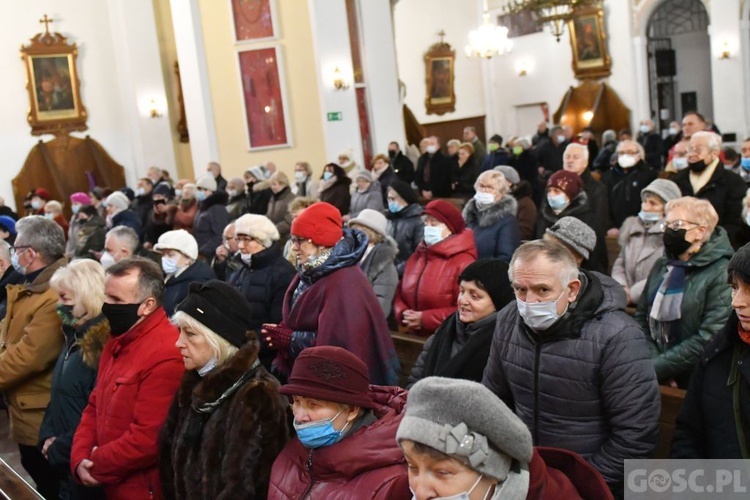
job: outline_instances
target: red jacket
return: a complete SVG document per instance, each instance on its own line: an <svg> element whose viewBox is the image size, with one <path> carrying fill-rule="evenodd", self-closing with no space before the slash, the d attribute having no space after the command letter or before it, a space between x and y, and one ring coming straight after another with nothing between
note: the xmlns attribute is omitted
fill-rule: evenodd
<svg viewBox="0 0 750 500"><path fill-rule="evenodd" d="M159 308L133 329L118 337L111 337L105 346L100 359L96 384L75 434L71 455L71 470L77 479L75 469L83 459L93 460L92 476L103 484L108 500L162 498L157 465L158 434L185 369L179 351L175 346L179 331L170 323L163 308Z"/></svg>
<svg viewBox="0 0 750 500"><path fill-rule="evenodd" d="M612 494L600 473L576 453L563 449L543 447L535 447L532 459L529 466L530 480L527 500L557 500L561 499L570 500L580 499L589 500L609 500L613 498Z"/></svg>
<svg viewBox="0 0 750 500"><path fill-rule="evenodd" d="M407 469L403 454L396 441L396 433L403 416L407 392L397 387L371 386L371 396L379 406L374 412L378 420L371 424L361 428L334 445L313 450L303 447L297 438L289 442L275 461L272 468L268 500L295 499L333 499L362 500L369 499L408 500L412 498L408 483Z"/></svg>
<svg viewBox="0 0 750 500"><path fill-rule="evenodd" d="M403 320L403 312L409 309L422 312L422 327L418 334L425 336L431 335L446 318L457 310L456 304L459 290L458 277L465 267L477 259L477 253L473 233L469 228L460 233L455 234L432 246L426 246L424 242L420 243L415 251L407 260L402 280L397 289L394 304L395 316L400 326Z"/></svg>

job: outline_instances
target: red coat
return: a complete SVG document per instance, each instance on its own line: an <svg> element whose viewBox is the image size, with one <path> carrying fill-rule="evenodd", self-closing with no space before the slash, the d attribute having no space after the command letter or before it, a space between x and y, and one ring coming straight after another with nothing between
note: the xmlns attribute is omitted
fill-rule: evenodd
<svg viewBox="0 0 750 500"><path fill-rule="evenodd" d="M158 435L184 371L184 365L178 349L174 346L179 332L170 322L163 309L159 308L129 332L108 341L100 358L96 384L75 434L71 455L71 470L76 478L75 468L83 459L93 460L92 476L104 485L105 495L111 500L162 498L157 465Z"/></svg>
<svg viewBox="0 0 750 500"><path fill-rule="evenodd" d="M402 279L397 289L394 304L395 316L400 326L402 323L404 310L422 311L422 328L418 333L424 336L430 336L446 318L456 311L456 304L459 290L458 277L465 268L478 258L473 233L469 228L460 233L455 234L440 242L428 247L422 241L407 261Z"/></svg>
<svg viewBox="0 0 750 500"><path fill-rule="evenodd" d="M613 498L612 494L600 473L581 457L573 452L557 448L535 447L532 460L529 466L530 480L527 500L557 500L561 499L572 500L578 499L591 500L609 500Z"/></svg>
<svg viewBox="0 0 750 500"><path fill-rule="evenodd" d="M289 442L275 461L272 467L268 500L297 499L363 500L368 499L408 500L412 498L408 483L407 467L401 450L396 441L396 433L403 416L407 392L397 387L371 386L371 396L379 406L374 412L378 420L343 438L339 443L326 447L310 450L301 445L297 437ZM312 463L311 475L307 468L308 462Z"/></svg>

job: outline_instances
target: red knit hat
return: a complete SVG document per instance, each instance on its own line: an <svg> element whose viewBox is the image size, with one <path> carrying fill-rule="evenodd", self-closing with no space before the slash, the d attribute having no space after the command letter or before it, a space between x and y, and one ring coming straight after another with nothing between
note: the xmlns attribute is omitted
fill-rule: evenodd
<svg viewBox="0 0 750 500"><path fill-rule="evenodd" d="M49 191L43 188L39 188L34 191L33 195L41 198L45 200L45 201L49 201L51 198Z"/></svg>
<svg viewBox="0 0 750 500"><path fill-rule="evenodd" d="M343 348L332 346L320 346L305 349L296 360L289 379L289 383L280 389L281 393L288 396L300 396L338 403L368 408L372 408L376 406L369 394L369 380L368 369L365 363L352 353Z"/></svg>
<svg viewBox="0 0 750 500"><path fill-rule="evenodd" d="M323 202L317 202L305 209L293 220L291 228L291 234L295 236L312 240L314 244L326 247L332 247L342 238L343 234L342 226L343 222L339 210L329 203Z"/></svg>
<svg viewBox="0 0 750 500"><path fill-rule="evenodd" d="M550 176L547 185L547 189L554 187L564 192L571 201L577 197L583 187L582 181L578 175L572 172L560 170Z"/></svg>
<svg viewBox="0 0 750 500"><path fill-rule="evenodd" d="M461 233L465 228L465 224L461 212L451 203L444 200L434 200L427 204L424 210L424 214L434 217L446 225L453 234Z"/></svg>

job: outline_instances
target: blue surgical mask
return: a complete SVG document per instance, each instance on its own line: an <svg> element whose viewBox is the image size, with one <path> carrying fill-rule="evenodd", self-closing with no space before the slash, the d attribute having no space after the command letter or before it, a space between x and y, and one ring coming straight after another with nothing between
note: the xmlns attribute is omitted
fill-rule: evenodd
<svg viewBox="0 0 750 500"><path fill-rule="evenodd" d="M23 275L27 275L27 267L19 265L19 258L20 254L29 250L25 249L21 252L15 252L11 257L11 263L13 267L19 274Z"/></svg>
<svg viewBox="0 0 750 500"><path fill-rule="evenodd" d="M299 424L295 421L293 425L301 444L307 448L312 449L329 446L338 442L342 439L344 430L349 423L348 421L339 432L334 428L333 422L341 412L340 410L333 418L316 421L303 424Z"/></svg>
<svg viewBox="0 0 750 500"><path fill-rule="evenodd" d="M640 131L644 134L646 134L650 132L650 127L647 125L641 125L640 127Z"/></svg>
<svg viewBox="0 0 750 500"><path fill-rule="evenodd" d="M554 324L561 316L557 314L556 307L557 302L567 291L567 287L556 300L544 302L528 303L516 298L518 311L525 324L534 331L542 331L546 330Z"/></svg>
<svg viewBox="0 0 750 500"><path fill-rule="evenodd" d="M80 209L80 205L72 205L71 208L73 214L78 214L78 213Z"/></svg>
<svg viewBox="0 0 750 500"><path fill-rule="evenodd" d="M48 212L44 214L44 218L48 219L49 220L54 220L54 214L49 212Z"/></svg>
<svg viewBox="0 0 750 500"><path fill-rule="evenodd" d="M201 190L197 190L196 193L196 199L199 201L203 201L205 200L207 196L205 191Z"/></svg>
<svg viewBox="0 0 750 500"><path fill-rule="evenodd" d="M167 257L163 257L161 260L162 268L165 274L173 274L177 272L179 268L177 263L175 259Z"/></svg>
<svg viewBox="0 0 750 500"><path fill-rule="evenodd" d="M484 476L480 475L470 489L467 491L459 493L446 497L432 497L432 500L469 500L472 492L478 485ZM416 500L416 495L414 491L410 489L412 493L412 500ZM493 485L490 485L484 497L487 498L489 492Z"/></svg>
<svg viewBox="0 0 750 500"><path fill-rule="evenodd" d="M394 201L389 201L388 204L388 208L391 213L396 213L400 212L403 208L398 202Z"/></svg>
<svg viewBox="0 0 750 500"><path fill-rule="evenodd" d="M640 211L638 215L644 224L652 224L658 221L662 216L661 214L652 212L648 212Z"/></svg>
<svg viewBox="0 0 750 500"><path fill-rule="evenodd" d="M175 192L175 196L176 198L180 198L182 195L182 190L180 189L176 189Z"/></svg>
<svg viewBox="0 0 750 500"><path fill-rule="evenodd" d="M430 246L438 243L444 239L442 235L444 226L424 226L424 240L427 245Z"/></svg>
<svg viewBox="0 0 750 500"><path fill-rule="evenodd" d="M750 157L747 158L743 157L740 163L743 169L747 171L750 171Z"/></svg>
<svg viewBox="0 0 750 500"><path fill-rule="evenodd" d="M674 157L672 161L673 167L678 171L684 170L688 165L688 163L687 158L683 157Z"/></svg>
<svg viewBox="0 0 750 500"><path fill-rule="evenodd" d="M549 206L554 210L557 211L561 210L567 206L569 202L568 202L567 198L564 194L560 194L556 195L548 194L547 198Z"/></svg>
<svg viewBox="0 0 750 500"><path fill-rule="evenodd" d="M333 175L333 173L329 171L327 171L323 173L323 179L325 180L329 180Z"/></svg>

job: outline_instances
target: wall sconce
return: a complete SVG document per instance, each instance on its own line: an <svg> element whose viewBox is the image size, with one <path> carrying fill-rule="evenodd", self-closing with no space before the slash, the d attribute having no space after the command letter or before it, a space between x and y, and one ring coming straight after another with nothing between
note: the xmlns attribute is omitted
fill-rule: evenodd
<svg viewBox="0 0 750 500"><path fill-rule="evenodd" d="M333 85L336 90L345 90L349 88L349 86L346 82L338 66L334 69L333 78Z"/></svg>
<svg viewBox="0 0 750 500"><path fill-rule="evenodd" d="M719 59L722 60L730 59L731 55L728 41L724 41L722 51L720 54Z"/></svg>
<svg viewBox="0 0 750 500"><path fill-rule="evenodd" d="M157 105L155 99L151 99L150 104L150 117L153 118L159 118L163 116L163 113L159 110Z"/></svg>
<svg viewBox="0 0 750 500"><path fill-rule="evenodd" d="M584 112L582 116L584 120L588 123L592 120L594 115L593 111L589 110L589 111Z"/></svg>
<svg viewBox="0 0 750 500"><path fill-rule="evenodd" d="M522 77L527 75L529 71L529 66L528 61L524 59L521 59L517 61L515 68L518 75Z"/></svg>

